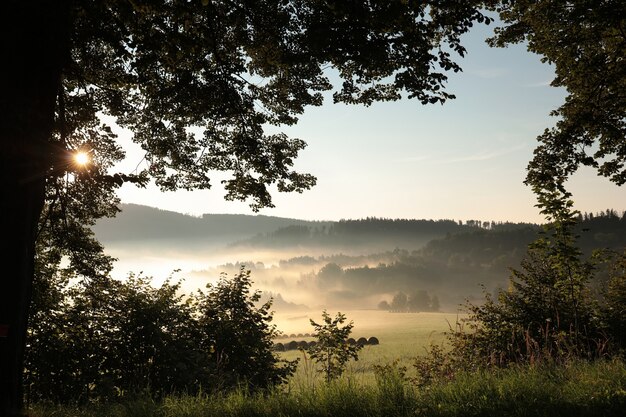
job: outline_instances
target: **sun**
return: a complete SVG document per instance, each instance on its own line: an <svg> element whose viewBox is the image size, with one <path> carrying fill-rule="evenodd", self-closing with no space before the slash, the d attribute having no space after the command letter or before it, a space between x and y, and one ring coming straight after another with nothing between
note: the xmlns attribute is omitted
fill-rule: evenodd
<svg viewBox="0 0 626 417"><path fill-rule="evenodd" d="M74 160L78 165L83 166L87 165L90 161L89 155L85 152L79 151L74 154Z"/></svg>

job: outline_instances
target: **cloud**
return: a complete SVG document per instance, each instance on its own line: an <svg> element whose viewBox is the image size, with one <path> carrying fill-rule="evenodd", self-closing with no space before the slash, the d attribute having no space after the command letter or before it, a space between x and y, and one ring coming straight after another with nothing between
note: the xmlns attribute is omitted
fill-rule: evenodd
<svg viewBox="0 0 626 417"><path fill-rule="evenodd" d="M525 148L527 144L520 144L513 147L502 149L495 150L485 151L479 153L462 156L455 157L442 159L436 162L442 164L447 164L463 162L477 162L490 160L498 158L502 156L516 152Z"/></svg>

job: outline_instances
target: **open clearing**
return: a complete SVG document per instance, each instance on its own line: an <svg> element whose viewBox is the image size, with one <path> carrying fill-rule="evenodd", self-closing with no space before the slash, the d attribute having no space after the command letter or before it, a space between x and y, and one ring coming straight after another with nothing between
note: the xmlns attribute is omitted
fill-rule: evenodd
<svg viewBox="0 0 626 417"><path fill-rule="evenodd" d="M348 310L340 312L345 314L348 321L354 321L354 328L352 334L354 338L374 336L380 340L380 345L364 347L359 354L359 361L349 363L346 376L362 383L372 383L374 378L373 366L398 361L399 365L407 367L410 373L414 357L424 354L430 343L441 343L445 337L444 333L459 320L466 316L454 313L394 313L378 310ZM292 340L314 340L310 337L297 336L312 332L312 327L309 322L311 318L319 323L321 319L321 312L316 311L288 314L276 314L274 321L280 331L288 335L296 334L296 337L279 338L277 342L288 342ZM315 382L319 378L304 352L297 350L281 353L281 357L290 360L301 358L298 370L292 379L292 383L308 385ZM336 310L328 313L334 318Z"/></svg>

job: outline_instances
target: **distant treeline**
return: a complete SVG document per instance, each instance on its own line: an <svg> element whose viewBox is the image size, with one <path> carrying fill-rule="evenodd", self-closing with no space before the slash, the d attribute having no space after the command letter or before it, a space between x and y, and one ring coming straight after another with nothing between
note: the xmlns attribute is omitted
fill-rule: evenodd
<svg viewBox="0 0 626 417"><path fill-rule="evenodd" d="M104 241L169 240L217 241L224 245L236 240L239 245L274 247L341 245L353 245L364 246L372 244L413 249L430 241L447 235L479 231L513 231L530 228L539 230L540 226L535 224L477 220L436 220L394 219L371 217L357 220L323 221L310 221L257 215L207 214L197 217L140 205L124 204L116 218L100 220L94 228L98 238ZM612 244L614 239L618 238L619 231L611 231L608 225L615 225L615 220L624 220L624 214L611 209L595 214L586 212L580 216L583 228L588 228L598 235L593 238L599 242Z"/></svg>
<svg viewBox="0 0 626 417"><path fill-rule="evenodd" d="M469 220L465 222L452 220L427 220L391 219L370 217L365 219L355 220L343 220L329 224L311 225L290 225L268 233L262 233L248 239L237 242L237 245L244 245L279 248L296 246L309 247L332 246L360 247L375 246L393 246L413 248L421 246L431 240L448 235L479 230L508 231L540 227L529 223L518 223L487 221Z"/></svg>
<svg viewBox="0 0 626 417"><path fill-rule="evenodd" d="M99 239L105 242L134 241L140 240L145 241L175 240L211 243L216 242L225 245L235 240L242 239L262 233L269 233L278 229L292 225L297 226L307 225L313 227L329 224L331 222L319 222L259 215L217 214L205 214L201 217L193 216L146 206L131 204L122 204L120 213L114 218L101 218L93 229Z"/></svg>
<svg viewBox="0 0 626 417"><path fill-rule="evenodd" d="M525 255L529 244L541 236L543 230L537 225L518 225L514 227L510 225L501 227L473 227L463 226L463 231L432 240L420 249L410 251L401 249L367 256L353 257L342 255L320 258L300 257L281 262L281 266L311 265L322 260L329 260L318 272L303 275L303 282L316 282L319 289L326 289L330 292L335 291L334 297L349 300L379 294L395 294L399 291L410 293L417 290L422 290L439 297L441 302L449 305L462 301L465 297L480 294L482 285L489 290L507 285L511 268L517 268ZM579 234L579 246L585 255L590 255L595 249L604 249L622 252L626 246L626 216L610 211L598 214L583 214L577 227ZM358 227L371 222L374 230L387 222L371 220L363 221ZM349 266L360 263L365 266Z"/></svg>

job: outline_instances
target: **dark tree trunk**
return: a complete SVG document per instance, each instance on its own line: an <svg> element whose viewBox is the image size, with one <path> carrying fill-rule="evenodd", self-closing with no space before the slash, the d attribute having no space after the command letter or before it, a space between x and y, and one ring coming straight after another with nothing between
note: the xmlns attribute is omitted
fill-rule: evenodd
<svg viewBox="0 0 626 417"><path fill-rule="evenodd" d="M62 69L68 43L67 3L53 0L39 1L5 0L0 7L0 116L0 225L2 236L0 240L0 350L0 417L19 415L23 409L22 377L24 352L33 277L36 233L45 195L45 181L51 170L54 157L50 150L50 141L54 124L56 96L59 90Z"/></svg>

